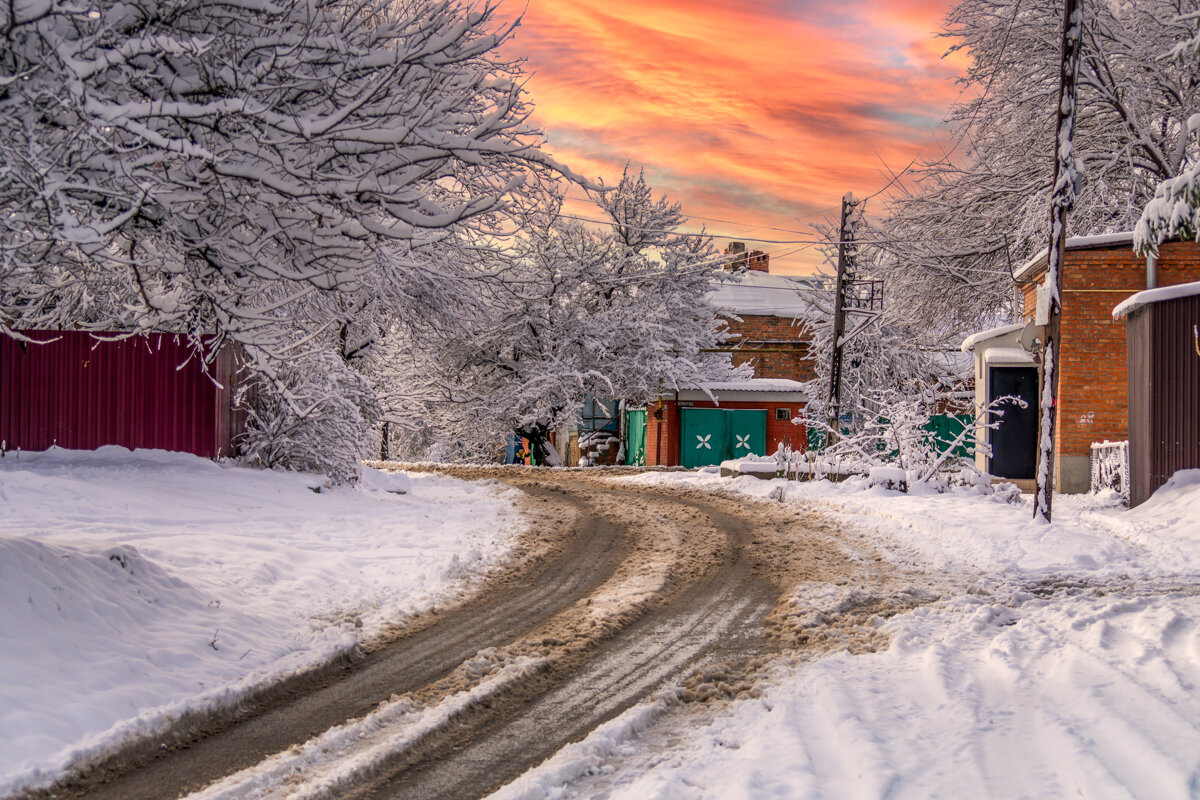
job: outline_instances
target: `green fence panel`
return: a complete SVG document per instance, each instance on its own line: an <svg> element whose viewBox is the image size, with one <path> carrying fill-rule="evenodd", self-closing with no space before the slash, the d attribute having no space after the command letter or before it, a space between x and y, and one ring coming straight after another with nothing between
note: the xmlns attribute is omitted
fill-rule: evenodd
<svg viewBox="0 0 1200 800"><path fill-rule="evenodd" d="M630 410L626 412L626 434L627 438L624 463L627 465L644 466L646 451L646 410Z"/></svg>
<svg viewBox="0 0 1200 800"><path fill-rule="evenodd" d="M940 454L968 427L973 423L973 417L969 415L942 414L931 417L928 423L924 427L934 436L937 449ZM974 454L970 442L966 441L955 448L952 454L957 457L969 458Z"/></svg>

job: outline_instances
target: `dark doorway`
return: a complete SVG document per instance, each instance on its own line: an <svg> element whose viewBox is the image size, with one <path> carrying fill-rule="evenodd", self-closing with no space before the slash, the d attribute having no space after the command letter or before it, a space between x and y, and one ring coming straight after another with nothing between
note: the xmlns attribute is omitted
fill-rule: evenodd
<svg viewBox="0 0 1200 800"><path fill-rule="evenodd" d="M1007 403L1002 406L1003 414L999 419L999 427L991 432L992 455L989 464L989 473L997 477L1029 479L1035 476L1038 433L1038 373L1035 367L991 367L989 371L989 402L1004 396L1020 396L1028 405L1024 409L1013 403Z"/></svg>

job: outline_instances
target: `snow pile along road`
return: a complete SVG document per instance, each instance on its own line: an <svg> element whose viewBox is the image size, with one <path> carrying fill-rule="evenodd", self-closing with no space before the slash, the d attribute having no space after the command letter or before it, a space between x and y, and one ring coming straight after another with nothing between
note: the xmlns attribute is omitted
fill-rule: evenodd
<svg viewBox="0 0 1200 800"><path fill-rule="evenodd" d="M184 712L225 706L258 685L342 655L407 614L453 600L506 555L517 534L513 490L426 474L409 476L368 471L361 486L328 488L319 477L224 466L188 455L107 447L94 452L9 453L0 463L0 675L0 794L40 780L135 736L154 732Z"/></svg>
<svg viewBox="0 0 1200 800"><path fill-rule="evenodd" d="M1149 501L1132 511L1095 496L1057 496L1054 525L1034 524L1029 499L959 490L944 494L908 495L860 484L791 483L743 478L724 481L711 474L656 474L629 478L630 482L731 491L801 503L820 499L843 524L856 523L896 564L932 564L964 589L876 624L891 643L879 652L803 654L792 664L777 664L761 698L733 703L724 712L666 716L647 731L618 721L498 793L497 797L647 798L814 797L1152 797L1164 800L1195 798L1200 784L1200 530L1200 469L1180 472ZM814 586L794 588L793 603L814 601ZM649 705L626 714L631 721L654 710Z"/></svg>

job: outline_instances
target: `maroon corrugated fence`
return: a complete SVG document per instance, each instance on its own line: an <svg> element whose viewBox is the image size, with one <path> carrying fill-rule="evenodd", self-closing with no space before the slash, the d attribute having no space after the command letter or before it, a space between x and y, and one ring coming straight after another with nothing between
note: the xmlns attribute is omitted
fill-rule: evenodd
<svg viewBox="0 0 1200 800"><path fill-rule="evenodd" d="M1129 433L1130 505L1135 506L1143 502L1179 469L1200 468L1200 295L1158 301L1135 309L1128 317Z"/></svg>
<svg viewBox="0 0 1200 800"><path fill-rule="evenodd" d="M182 336L154 334L107 342L80 331L23 331L23 335L45 344L29 344L0 334L0 438L8 449L43 450L53 445L73 449L92 449L107 444L188 452L205 457L232 455L244 421L232 405L238 366L232 347L221 350L206 373Z"/></svg>

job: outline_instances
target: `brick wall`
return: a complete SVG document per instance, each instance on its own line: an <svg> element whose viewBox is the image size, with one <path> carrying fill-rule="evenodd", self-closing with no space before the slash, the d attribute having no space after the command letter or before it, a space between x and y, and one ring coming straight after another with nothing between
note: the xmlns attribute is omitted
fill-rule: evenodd
<svg viewBox="0 0 1200 800"><path fill-rule="evenodd" d="M1126 336L1125 322L1112 320L1111 309L1132 294L1145 288L1145 258L1133 253L1127 244L1110 248L1068 251L1064 258L1059 400L1056 447L1062 455L1087 456L1093 441L1128 439ZM1159 287L1200 280L1200 244L1175 242L1162 245L1158 266ZM1026 318L1032 318L1036 293L1033 281L1022 286ZM1045 269L1034 277L1040 284Z"/></svg>
<svg viewBox="0 0 1200 800"><path fill-rule="evenodd" d="M742 322L729 321L729 329L737 338L728 342L724 346L740 348L733 355L734 365L749 363L754 370L754 376L758 378L776 378L806 381L816 377L815 367L811 350L811 336L791 320L781 317L758 315L742 315Z"/></svg>
<svg viewBox="0 0 1200 800"><path fill-rule="evenodd" d="M680 421L678 409L672 401L664 400L661 420L655 417L656 406L652 404L647 407L646 452L646 466L675 466L679 464L679 447L678 440L680 428Z"/></svg>

